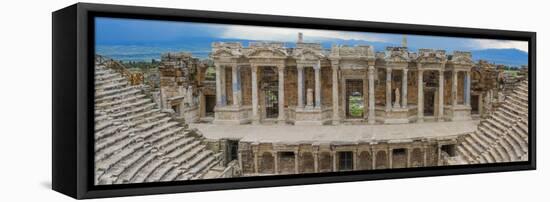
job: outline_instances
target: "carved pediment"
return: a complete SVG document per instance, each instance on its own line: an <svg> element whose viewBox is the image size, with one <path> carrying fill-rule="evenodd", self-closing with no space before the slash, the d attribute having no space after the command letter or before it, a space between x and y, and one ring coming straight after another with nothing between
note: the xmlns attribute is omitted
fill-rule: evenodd
<svg viewBox="0 0 550 202"><path fill-rule="evenodd" d="M213 57L240 57L242 55L240 51L241 50L225 48L222 48L220 49L215 50L212 54Z"/></svg>
<svg viewBox="0 0 550 202"><path fill-rule="evenodd" d="M473 62L471 52L455 51L452 56L451 61L452 62L456 64L472 64Z"/></svg>
<svg viewBox="0 0 550 202"><path fill-rule="evenodd" d="M317 51L309 49L297 49L296 51L295 49L292 55L295 59L300 60L319 60L323 58L325 56L319 51Z"/></svg>
<svg viewBox="0 0 550 202"><path fill-rule="evenodd" d="M394 48L388 47L385 53L385 55L384 60L387 62L408 62L409 60L408 52L406 48Z"/></svg>
<svg viewBox="0 0 550 202"><path fill-rule="evenodd" d="M250 51L247 55L248 57L265 58L283 58L288 56L288 54L284 50L272 48L255 48L251 50Z"/></svg>
<svg viewBox="0 0 550 202"><path fill-rule="evenodd" d="M445 62L447 57L444 50L439 50L435 51L431 49L420 49L418 54L417 61L423 63L441 63Z"/></svg>
<svg viewBox="0 0 550 202"><path fill-rule="evenodd" d="M337 49L333 48L333 49L338 51L339 56L350 57L374 57L374 55L373 48L370 46L359 46L351 47L347 46L343 46L341 47L337 47Z"/></svg>

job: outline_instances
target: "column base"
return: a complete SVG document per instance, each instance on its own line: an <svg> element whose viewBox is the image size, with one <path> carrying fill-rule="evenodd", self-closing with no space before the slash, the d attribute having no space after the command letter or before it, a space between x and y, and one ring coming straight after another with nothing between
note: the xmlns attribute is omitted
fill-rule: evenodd
<svg viewBox="0 0 550 202"><path fill-rule="evenodd" d="M332 117L332 108L307 108L307 107L303 109L296 108L295 119L295 125L326 125L332 123L333 123ZM335 120L339 122L341 120Z"/></svg>
<svg viewBox="0 0 550 202"><path fill-rule="evenodd" d="M376 122L375 118L368 118L367 123L367 124L372 125L376 124Z"/></svg>
<svg viewBox="0 0 550 202"><path fill-rule="evenodd" d="M231 125L237 125L246 124L251 122L251 120L250 116L252 109L250 106L227 106L223 107L217 107L215 110L215 118L212 124Z"/></svg>

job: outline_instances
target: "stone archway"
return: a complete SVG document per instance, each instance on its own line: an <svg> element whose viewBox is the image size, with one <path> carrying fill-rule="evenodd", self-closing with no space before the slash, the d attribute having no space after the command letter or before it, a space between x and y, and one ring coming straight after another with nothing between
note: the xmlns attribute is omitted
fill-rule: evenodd
<svg viewBox="0 0 550 202"><path fill-rule="evenodd" d="M264 152L261 157L261 159L259 163L259 168L258 172L264 174L273 174L275 170L274 165L274 159L273 155L269 152Z"/></svg>
<svg viewBox="0 0 550 202"><path fill-rule="evenodd" d="M328 152L321 152L319 155L319 172L331 172L332 170L332 157L330 153Z"/></svg>
<svg viewBox="0 0 550 202"><path fill-rule="evenodd" d="M423 157L422 152L420 148L416 148L412 150L411 157L411 161L410 159L411 164L410 167L422 167L423 165Z"/></svg>
<svg viewBox="0 0 550 202"><path fill-rule="evenodd" d="M369 151L364 151L359 154L358 162L358 166L357 169L360 170L371 170L372 168L372 156Z"/></svg>
<svg viewBox="0 0 550 202"><path fill-rule="evenodd" d="M382 150L376 153L376 160L375 165L376 169L385 169L389 168L388 158L387 155L386 151Z"/></svg>

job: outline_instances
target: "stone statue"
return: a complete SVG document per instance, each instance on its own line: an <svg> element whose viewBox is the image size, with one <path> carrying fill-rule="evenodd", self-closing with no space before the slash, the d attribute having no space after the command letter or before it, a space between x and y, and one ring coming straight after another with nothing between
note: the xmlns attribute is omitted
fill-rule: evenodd
<svg viewBox="0 0 550 202"><path fill-rule="evenodd" d="M309 88L307 90L306 108L313 108L313 89Z"/></svg>
<svg viewBox="0 0 550 202"><path fill-rule="evenodd" d="M395 91L395 97L394 108L399 108L400 106L400 96L401 98L399 88L396 88Z"/></svg>

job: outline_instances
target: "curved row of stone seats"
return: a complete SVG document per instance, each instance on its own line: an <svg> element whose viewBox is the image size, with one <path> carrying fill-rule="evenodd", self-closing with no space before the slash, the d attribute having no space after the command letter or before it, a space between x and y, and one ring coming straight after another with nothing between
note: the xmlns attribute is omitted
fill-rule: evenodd
<svg viewBox="0 0 550 202"><path fill-rule="evenodd" d="M102 64L97 64L95 70L96 85L95 104L95 184L112 184L150 182L169 180L181 180L180 176L189 176L184 179L200 179L210 168L221 165L221 154L215 154L206 148L203 138L198 131L186 129L178 122L174 121L168 113L162 111L143 91L143 86L131 86L126 78Z"/></svg>
<svg viewBox="0 0 550 202"><path fill-rule="evenodd" d="M493 113L488 117L481 120L476 131L465 136L457 148L460 160L452 162L459 164L488 163L522 161L527 159L528 149L528 81L521 81L515 88L510 95L505 96L504 103L497 107Z"/></svg>

